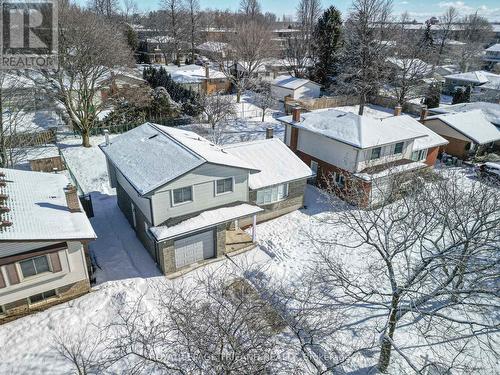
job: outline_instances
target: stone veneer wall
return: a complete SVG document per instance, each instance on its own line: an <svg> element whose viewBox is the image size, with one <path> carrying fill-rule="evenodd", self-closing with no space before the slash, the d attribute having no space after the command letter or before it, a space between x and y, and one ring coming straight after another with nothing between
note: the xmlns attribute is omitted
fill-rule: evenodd
<svg viewBox="0 0 500 375"><path fill-rule="evenodd" d="M44 310L50 307L70 300L78 297L90 291L90 285L88 280L82 280L63 287L57 288L57 296L44 301L39 302L30 306L27 298L23 299L4 305L5 312L3 316L0 316L0 325L7 322L32 313Z"/></svg>
<svg viewBox="0 0 500 375"><path fill-rule="evenodd" d="M264 205L258 205L265 210L257 215L257 222L261 222L273 219L301 208L304 206L304 196L307 183L306 179L300 180L289 183L288 193L288 197L281 201L275 203ZM253 224L253 217L250 217L239 220L239 227L245 227ZM257 190L251 190L249 196L249 200L251 204L256 204L257 196Z"/></svg>

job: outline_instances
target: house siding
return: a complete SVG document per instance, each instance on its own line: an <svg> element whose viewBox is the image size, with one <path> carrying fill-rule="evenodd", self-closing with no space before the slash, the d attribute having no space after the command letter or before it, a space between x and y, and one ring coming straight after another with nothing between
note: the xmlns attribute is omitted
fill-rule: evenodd
<svg viewBox="0 0 500 375"><path fill-rule="evenodd" d="M154 225L159 225L171 218L187 215L230 204L236 202L244 202L248 200L248 171L243 169L229 167L211 164L204 164L188 174L165 186L155 192L152 197ZM189 186L193 186L193 202L182 204L174 207L172 203L171 191L175 189ZM220 195L215 194L215 180L229 177L234 177L234 192Z"/></svg>
<svg viewBox="0 0 500 375"><path fill-rule="evenodd" d="M126 192L127 196L135 203L135 205L150 222L152 221L151 209L150 204L150 200L139 195L133 187L125 178L119 170L116 170L116 178L117 186L120 186L122 190Z"/></svg>
<svg viewBox="0 0 500 375"><path fill-rule="evenodd" d="M264 211L257 214L257 221L258 223L276 218L301 208L304 206L304 196L307 183L307 179L295 181L289 183L288 191L288 195L286 199L271 204L263 205L257 205L257 194L258 190L250 190L250 203L258 206L264 209ZM252 225L253 221L253 217L247 217L249 218L240 219L239 222L240 227L244 227Z"/></svg>
<svg viewBox="0 0 500 375"><path fill-rule="evenodd" d="M130 225L135 231L138 238L148 251L154 260L156 260L155 247L155 241L150 237L145 228L145 223L149 227L151 227L151 223L149 221L146 217L136 205L135 208L135 215L136 227L134 227L134 222L132 210L132 206L131 205L135 203L127 193L121 186L122 185L117 185L117 199L118 205L121 210L127 219Z"/></svg>
<svg viewBox="0 0 500 375"><path fill-rule="evenodd" d="M70 285L79 284L77 291L68 293L64 292L65 301L73 296L84 293L90 289L89 279L84 246L81 242L71 241L66 243L65 248L57 251L46 251L58 255L58 261L53 263L53 272L48 272L28 278L23 278L17 259L12 263L0 266L0 271L6 286L0 289L0 303L7 312L7 317L16 316L21 313L32 311L31 307L27 310L23 307L19 311L14 308L18 305L27 305L26 299L31 296L54 289L58 290L64 290ZM13 283L7 272L8 268L15 272L19 282ZM35 250L27 244L27 248L31 250ZM54 254L51 258L55 259Z"/></svg>

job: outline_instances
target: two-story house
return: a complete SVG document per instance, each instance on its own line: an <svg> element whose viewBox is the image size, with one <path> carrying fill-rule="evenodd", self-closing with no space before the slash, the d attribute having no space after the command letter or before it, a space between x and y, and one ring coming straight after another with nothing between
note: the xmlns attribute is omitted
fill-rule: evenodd
<svg viewBox="0 0 500 375"><path fill-rule="evenodd" d="M215 145L195 133L170 127L146 123L99 146L107 157L111 185L117 189L118 204L151 256L165 274L171 274L234 251L252 247L255 240L255 224L261 220L266 220L302 206L306 182L311 174L310 169L278 140L269 139L263 148L267 150L265 154L245 153L239 147L224 149ZM295 172L288 175L277 172L285 161L289 169ZM239 228L253 224L253 237L249 236ZM254 162L253 157L263 158L265 162ZM274 161L277 154L284 161Z"/></svg>
<svg viewBox="0 0 500 375"><path fill-rule="evenodd" d="M285 135L285 143L316 173L316 183L321 186L331 187L340 196L353 203L363 206L375 205L381 203L391 194L391 182L396 175L434 165L440 145L446 145L447 141L409 116L401 115L380 119L355 114L334 109L315 111L302 114L299 108L294 108L293 114L279 119L286 126Z"/></svg>
<svg viewBox="0 0 500 375"><path fill-rule="evenodd" d="M96 236L78 198L76 187L68 185L68 180L64 175L6 169L0 169L0 323L31 312L40 310L52 305L66 301L87 292L90 288L86 249L89 241L94 240Z"/></svg>

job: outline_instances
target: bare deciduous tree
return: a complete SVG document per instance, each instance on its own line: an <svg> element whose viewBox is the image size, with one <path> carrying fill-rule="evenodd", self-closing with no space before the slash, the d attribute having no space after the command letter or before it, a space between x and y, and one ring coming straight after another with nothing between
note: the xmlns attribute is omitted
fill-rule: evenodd
<svg viewBox="0 0 500 375"><path fill-rule="evenodd" d="M201 23L200 16L200 9L199 0L186 0L186 6L188 19L189 31L189 39L191 50L191 62L194 62L195 51L195 47L201 37L199 36Z"/></svg>
<svg viewBox="0 0 500 375"><path fill-rule="evenodd" d="M219 68L223 73L231 82L235 88L237 95L237 103L239 103L243 92L247 89L251 88L257 81L257 71L262 67L265 60L271 56L274 50L270 25L257 21L246 21L236 26L234 32L226 39L227 44L217 44L218 50L211 56L213 60L217 62Z"/></svg>
<svg viewBox="0 0 500 375"><path fill-rule="evenodd" d="M437 49L436 62L436 66L440 65L446 56L445 55L447 51L445 47L447 42L450 38L453 33L455 25L458 20L459 15L457 9L453 7L449 7L445 12L439 19L438 29L439 31L439 41Z"/></svg>
<svg viewBox="0 0 500 375"><path fill-rule="evenodd" d="M360 309L368 307L386 315L381 334L378 370L385 373L389 368L392 351L397 352L414 372L421 373L432 365L469 371L477 371L479 366L490 366L487 361L497 357L492 341L499 328L498 318L494 313L499 304L498 285L493 281L499 276L500 214L500 191L480 181L463 182L464 175L434 176L430 182L418 175L406 176L404 180L395 179L389 187L400 198L388 204L368 210L345 207L329 222L349 235L340 234L330 243L333 247L324 246L315 271L319 282L338 303ZM424 343L425 351L432 354L433 360L426 363L409 349L418 342ZM473 363L475 354L469 352L469 346L481 350L485 363ZM400 343L397 335L405 336ZM339 258L337 250L343 254Z"/></svg>
<svg viewBox="0 0 500 375"><path fill-rule="evenodd" d="M90 147L89 137L91 130L95 127L97 116L108 104L107 100L99 97L101 91L109 87L113 69L126 66L131 66L133 62L131 50L127 45L119 26L91 12L83 10L75 5L59 6L59 70L44 72L45 80L48 84L49 93L53 95L57 101L61 103L74 128L81 133L83 146Z"/></svg>
<svg viewBox="0 0 500 375"><path fill-rule="evenodd" d="M255 88L254 103L255 105L262 110L262 122L266 121L265 120L265 116L267 111L275 106L277 102L273 95L272 95L270 82L261 81L257 86L256 90Z"/></svg>
<svg viewBox="0 0 500 375"><path fill-rule="evenodd" d="M171 40L173 51L175 58L175 63L180 67L181 42L182 43L184 29L183 18L184 8L184 4L182 0L163 0L163 7L166 12L167 20L166 25L166 29L167 35Z"/></svg>
<svg viewBox="0 0 500 375"><path fill-rule="evenodd" d="M209 123L211 127L211 135L212 141L216 144L222 143L222 135L226 122L236 116L236 108L232 97L230 96L218 94L206 95L201 98L201 105Z"/></svg>
<svg viewBox="0 0 500 375"><path fill-rule="evenodd" d="M406 12L401 18L400 24L394 28L393 39L394 47L390 50L393 54L388 60L391 70L388 79L391 94L397 99L399 104L403 105L409 100L422 96L425 91L425 87L423 79L427 77L431 74L432 70L431 66L425 61L433 61L433 51L425 42L423 33L414 34L412 30L408 30L406 26L409 22L409 17Z"/></svg>
<svg viewBox="0 0 500 375"><path fill-rule="evenodd" d="M255 20L262 13L261 11L261 7L259 1L260 0L241 0L240 3L240 12L244 15L250 19Z"/></svg>

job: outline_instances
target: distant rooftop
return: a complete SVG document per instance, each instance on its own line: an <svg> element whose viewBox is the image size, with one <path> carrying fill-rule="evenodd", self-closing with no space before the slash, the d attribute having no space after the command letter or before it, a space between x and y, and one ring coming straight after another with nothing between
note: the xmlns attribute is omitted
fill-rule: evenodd
<svg viewBox="0 0 500 375"><path fill-rule="evenodd" d="M428 111L438 114L451 113L457 113L466 112L477 109L481 110L488 120L495 125L500 127L500 104L487 102L473 102L469 103L463 103L459 104L442 106L437 108L433 108Z"/></svg>

